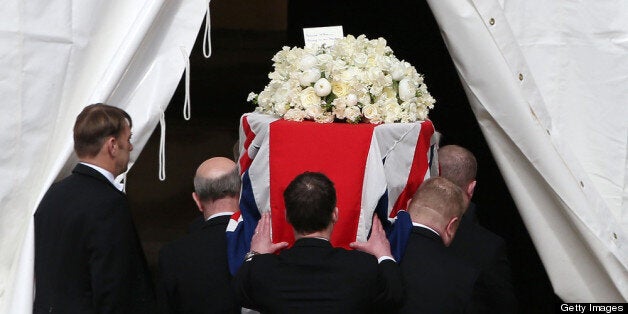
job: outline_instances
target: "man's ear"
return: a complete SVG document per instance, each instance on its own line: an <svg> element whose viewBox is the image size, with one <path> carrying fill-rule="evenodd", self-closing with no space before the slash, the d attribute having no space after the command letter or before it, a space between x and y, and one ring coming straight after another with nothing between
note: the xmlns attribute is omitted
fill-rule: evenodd
<svg viewBox="0 0 628 314"><path fill-rule="evenodd" d="M445 231L445 237L443 237L443 240L446 246L449 246L453 240L454 237L458 227L460 221L459 217L455 217L451 218L446 226Z"/></svg>
<svg viewBox="0 0 628 314"><path fill-rule="evenodd" d="M198 210L202 213L204 212L203 207L203 205L200 199L200 198L196 192L193 192L192 195L192 197L197 206Z"/></svg>
<svg viewBox="0 0 628 314"><path fill-rule="evenodd" d="M466 192L469 198L469 202L470 201L474 193L474 192L477 182L478 181L474 180L468 184Z"/></svg>
<svg viewBox="0 0 628 314"><path fill-rule="evenodd" d="M337 207L335 207L332 213L332 223L336 223L338 219L339 211Z"/></svg>
<svg viewBox="0 0 628 314"><path fill-rule="evenodd" d="M107 139L103 145L103 149L105 149L109 156L115 156L117 153L118 148L117 146L117 142L115 138L116 137L109 137Z"/></svg>

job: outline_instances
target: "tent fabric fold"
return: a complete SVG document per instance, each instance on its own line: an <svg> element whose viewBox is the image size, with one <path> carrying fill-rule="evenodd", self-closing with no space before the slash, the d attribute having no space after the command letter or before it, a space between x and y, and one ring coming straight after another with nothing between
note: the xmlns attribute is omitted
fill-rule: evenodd
<svg viewBox="0 0 628 314"><path fill-rule="evenodd" d="M181 50L190 52L208 8L208 0L147 1L99 0L28 2L11 0L4 2L0 15L0 90L2 113L0 123L2 130L1 144L5 147L0 156L0 234L0 313L27 313L32 312L33 284L34 241L32 216L40 199L52 182L68 174L76 160L72 152L72 129L76 115L89 103L103 102L125 109L133 118L133 143L135 148L130 158L136 159L166 108L179 82L187 60L181 55Z"/></svg>
<svg viewBox="0 0 628 314"><path fill-rule="evenodd" d="M625 302L628 298L628 253L625 215L620 214L626 205L615 200L622 199L626 172L627 107L615 93L606 93L607 86L596 84L595 80L611 76L615 90L628 86L628 81L621 70L628 66L628 49L623 46L623 58L616 69L592 66L586 63L555 66L563 61L553 56L564 48L550 43L565 42L572 54L588 54L591 58L606 54L603 43L596 52L589 46L580 45L589 37L578 18L565 18L566 4L549 4L539 1L516 1L505 3L501 1L439 1L429 0L429 4L436 18L474 113L546 269L557 294L566 302ZM606 5L588 3L569 7L571 15L599 9ZM604 29L620 26L616 35L622 38L628 37L628 22L621 25L596 25L596 32L609 33ZM586 85L588 89L568 88L570 94L564 94L563 82L579 82L573 86ZM551 24L541 22L555 15L561 16L561 23ZM584 113L597 106L601 114L574 115L570 112ZM617 7L618 14L628 14ZM585 130L582 125L582 120L587 120ZM527 20L541 21L535 24Z"/></svg>

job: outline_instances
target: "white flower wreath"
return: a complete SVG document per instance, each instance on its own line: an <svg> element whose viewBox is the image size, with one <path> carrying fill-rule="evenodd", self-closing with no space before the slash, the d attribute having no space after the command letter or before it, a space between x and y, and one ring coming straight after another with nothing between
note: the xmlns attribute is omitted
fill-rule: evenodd
<svg viewBox="0 0 628 314"><path fill-rule="evenodd" d="M274 70L268 75L271 81L260 94L250 93L247 100L257 105L256 111L281 117L294 121L312 120L323 123L338 121L357 123L365 121L376 124L401 122L405 123L425 120L435 101L428 91L421 74L407 62L398 60L384 39L369 40L363 35L356 37L349 35L336 41L333 46L319 46L300 48L283 47L272 59Z"/></svg>

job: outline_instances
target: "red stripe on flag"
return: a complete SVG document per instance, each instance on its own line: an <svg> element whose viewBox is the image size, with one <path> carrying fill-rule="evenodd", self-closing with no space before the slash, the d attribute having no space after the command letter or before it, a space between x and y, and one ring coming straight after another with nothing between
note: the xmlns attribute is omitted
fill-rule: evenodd
<svg viewBox="0 0 628 314"><path fill-rule="evenodd" d="M246 137L244 144L243 143L244 150L243 154L239 157L240 170L240 174L243 174L251 166L252 160L248 153L248 149L256 135L252 130L248 121L247 116L242 117L241 125Z"/></svg>
<svg viewBox="0 0 628 314"><path fill-rule="evenodd" d="M428 119L427 121L422 122L418 140L415 147L414 155L411 167L406 185L397 199L391 211L390 216L392 219L396 216L398 211L405 208L408 200L411 199L414 194L423 181L429 166L428 156L431 138L434 132L433 124Z"/></svg>
<svg viewBox="0 0 628 314"><path fill-rule="evenodd" d="M328 176L334 183L337 194L337 206L339 210L339 219L335 225L331 240L332 244L337 247L349 248L349 243L355 241L361 208L362 188L367 158L375 124L363 124L353 125L341 123L322 124L313 122L295 122L283 120L279 120L270 124L269 136L270 154L270 203L272 216L273 238L274 242L288 241L291 245L294 241L293 231L290 225L286 222L283 192L289 183L298 175L306 171L321 172Z"/></svg>
<svg viewBox="0 0 628 314"><path fill-rule="evenodd" d="M239 219L241 215L241 213L242 212L238 211L234 213L230 216L230 220L233 220L237 222Z"/></svg>

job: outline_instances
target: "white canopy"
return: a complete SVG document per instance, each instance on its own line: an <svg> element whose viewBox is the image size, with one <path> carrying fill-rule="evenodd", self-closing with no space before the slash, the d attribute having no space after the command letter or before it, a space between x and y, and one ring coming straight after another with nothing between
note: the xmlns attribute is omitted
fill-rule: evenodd
<svg viewBox="0 0 628 314"><path fill-rule="evenodd" d="M134 160L148 139L167 106L179 82L208 6L208 0L135 0L88 0L72 1L62 0L30 1L11 0L3 2L0 13L0 94L2 113L0 120L2 150L0 154L0 283L0 313L32 313L34 249L32 215L40 199L51 183L58 177L65 176L76 160L72 153L72 128L77 114L89 103L103 102L123 108L133 117L134 149L132 156Z"/></svg>
<svg viewBox="0 0 628 314"><path fill-rule="evenodd" d="M476 117L522 216L557 294L566 302L628 302L628 148L628 6L622 0L577 2L530 0L501 1L493 0L428 0L436 18Z"/></svg>

